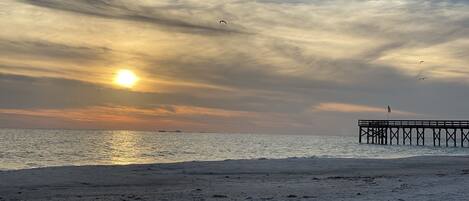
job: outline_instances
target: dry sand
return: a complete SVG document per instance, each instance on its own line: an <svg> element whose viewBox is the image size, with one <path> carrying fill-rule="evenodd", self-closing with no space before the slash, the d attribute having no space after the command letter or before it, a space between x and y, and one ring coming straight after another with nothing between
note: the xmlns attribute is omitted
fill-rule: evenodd
<svg viewBox="0 0 469 201"><path fill-rule="evenodd" d="M402 159L341 159L307 158L272 160L234 160L214 162L194 162L166 164L115 166L60 167L0 172L0 200L116 200L120 201L147 200L175 201L180 200L196 201L207 200L246 200L250 201L277 200L287 201L304 200L410 200L469 200L469 157L415 157Z"/></svg>

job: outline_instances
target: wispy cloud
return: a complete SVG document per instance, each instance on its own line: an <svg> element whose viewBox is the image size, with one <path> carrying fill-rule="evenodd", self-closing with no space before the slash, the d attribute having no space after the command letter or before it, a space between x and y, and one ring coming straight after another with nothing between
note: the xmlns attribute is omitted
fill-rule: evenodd
<svg viewBox="0 0 469 201"><path fill-rule="evenodd" d="M154 119L161 118L159 119L171 118L175 119L179 118L199 116L222 118L231 118L229 117L237 118L242 117L249 118L253 118L257 117L257 114L252 112L233 111L218 109L187 106L169 105L161 106L157 108L137 108L122 106L95 106L82 108L52 109L0 109L0 113L5 114L27 115L30 116L56 118L62 118L76 121L95 122L115 122L116 124L123 123L131 123L134 121L146 121L150 119Z"/></svg>
<svg viewBox="0 0 469 201"><path fill-rule="evenodd" d="M378 107L363 105L344 103L331 102L327 103L321 103L313 107L313 111L318 112L331 112L352 113L383 113L383 114L387 112L387 108L386 106L382 107ZM414 113L398 110L393 109L392 112L394 114L412 116L419 115Z"/></svg>
<svg viewBox="0 0 469 201"><path fill-rule="evenodd" d="M112 19L139 22L153 24L161 26L175 30L187 32L195 34L199 33L206 34L225 34L230 33L247 34L246 30L242 30L242 27L238 26L235 29L233 26L227 27L219 26L217 18L195 21L192 12L202 12L213 13L217 8L200 7L182 4L170 5L148 6L131 3L127 1L116 1L96 0L92 1L80 0L71 1L61 0L21 0L21 2L37 6L80 14Z"/></svg>

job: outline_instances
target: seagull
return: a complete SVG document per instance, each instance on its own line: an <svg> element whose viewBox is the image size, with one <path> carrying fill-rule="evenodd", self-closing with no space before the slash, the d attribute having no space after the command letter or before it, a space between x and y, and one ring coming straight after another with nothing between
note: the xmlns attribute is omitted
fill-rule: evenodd
<svg viewBox="0 0 469 201"><path fill-rule="evenodd" d="M427 79L427 77L421 77L417 79L423 81Z"/></svg>
<svg viewBox="0 0 469 201"><path fill-rule="evenodd" d="M420 64L424 63L426 61L420 60L419 63Z"/></svg>
<svg viewBox="0 0 469 201"><path fill-rule="evenodd" d="M225 24L226 26L227 22L224 20L220 20L219 23L221 24Z"/></svg>

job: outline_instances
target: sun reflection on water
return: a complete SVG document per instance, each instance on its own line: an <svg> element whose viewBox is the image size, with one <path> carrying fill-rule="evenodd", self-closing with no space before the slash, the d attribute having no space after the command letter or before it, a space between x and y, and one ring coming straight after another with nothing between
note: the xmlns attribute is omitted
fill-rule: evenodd
<svg viewBox="0 0 469 201"><path fill-rule="evenodd" d="M150 161L142 161L140 149L138 147L141 141L142 141L141 136L133 131L113 131L108 140L108 147L109 159L112 164L118 164L120 165L136 163L144 163Z"/></svg>

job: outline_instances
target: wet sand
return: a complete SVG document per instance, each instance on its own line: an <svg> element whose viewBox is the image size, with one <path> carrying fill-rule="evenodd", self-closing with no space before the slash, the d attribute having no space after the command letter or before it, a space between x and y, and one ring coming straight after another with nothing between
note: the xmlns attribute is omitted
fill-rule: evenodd
<svg viewBox="0 0 469 201"><path fill-rule="evenodd" d="M58 167L0 172L0 201L9 200L111 200L127 201L144 200L176 201L183 200L195 201L228 200L250 200L254 201L273 200L373 200L466 200L469 196L469 157L414 157L401 159L345 159L299 158L272 160L234 160L210 162L192 162L168 164L113 166Z"/></svg>

